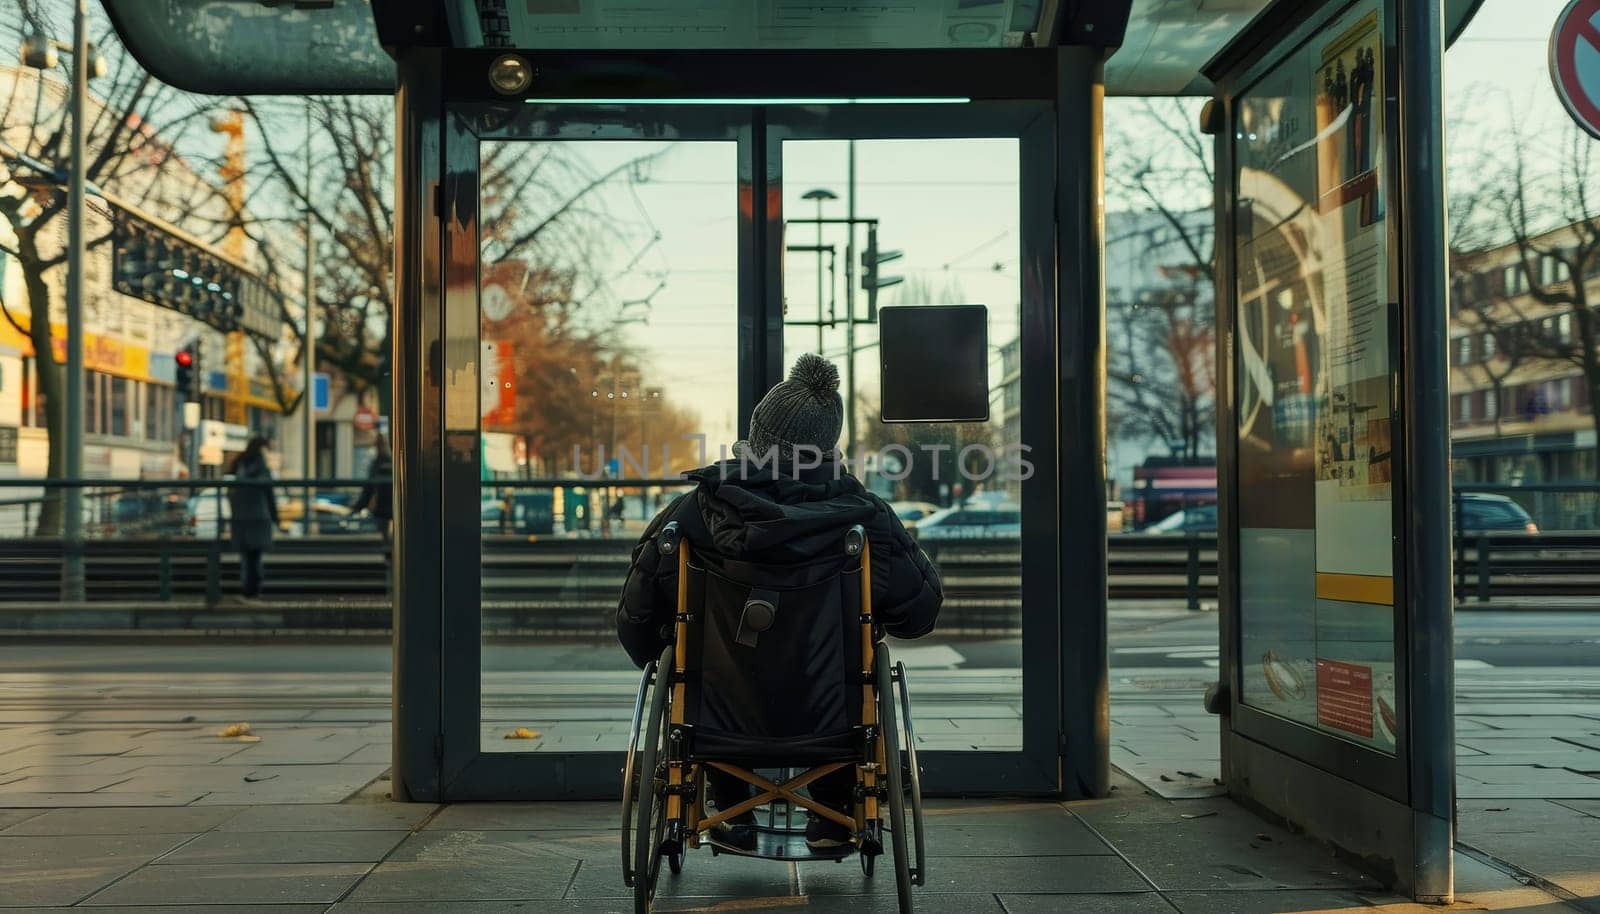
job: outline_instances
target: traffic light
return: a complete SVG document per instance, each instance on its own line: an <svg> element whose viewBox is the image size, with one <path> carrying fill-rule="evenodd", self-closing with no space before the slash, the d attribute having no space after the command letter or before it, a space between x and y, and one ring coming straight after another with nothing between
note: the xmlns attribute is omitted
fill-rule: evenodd
<svg viewBox="0 0 1600 914"><path fill-rule="evenodd" d="M882 276L879 269L882 264L894 261L903 257L903 252L898 250L882 251L878 247L876 223L868 223L866 247L861 256L862 276L862 286L867 295L867 311L866 322L876 322L878 290L903 283L904 278L900 276Z"/></svg>
<svg viewBox="0 0 1600 914"><path fill-rule="evenodd" d="M118 291L179 312L225 332L240 330L274 341L278 336L282 312L275 293L257 276L197 240L117 207L113 212L113 261L114 287Z"/></svg>
<svg viewBox="0 0 1600 914"><path fill-rule="evenodd" d="M179 402L200 401L201 386L199 382L201 369L199 356L201 347L197 341L175 352L175 387Z"/></svg>

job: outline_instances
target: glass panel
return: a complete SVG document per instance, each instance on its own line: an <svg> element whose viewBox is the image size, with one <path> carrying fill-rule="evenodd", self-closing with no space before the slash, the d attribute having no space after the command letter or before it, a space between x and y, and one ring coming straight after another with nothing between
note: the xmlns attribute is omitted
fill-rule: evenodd
<svg viewBox="0 0 1600 914"><path fill-rule="evenodd" d="M1294 53L1240 98L1235 150L1238 163L1238 451L1240 619L1244 701L1255 707L1373 748L1393 753L1399 726L1394 673L1394 599L1388 261L1382 158L1382 47L1377 10L1363 3Z"/></svg>
<svg viewBox="0 0 1600 914"><path fill-rule="evenodd" d="M899 655L916 672L918 739L929 749L1020 750L1022 741L1020 486L1021 433L1020 368L1020 151L1017 139L787 140L783 145L785 237L785 364L790 365L802 352L819 351L840 367L845 398L854 414L840 447L853 457L852 472L891 506L940 568L947 597L935 633L898 647ZM884 424L878 418L880 387L875 316L868 291L873 240L879 257L876 304L981 304L988 307L989 422L961 424ZM816 221L847 218L853 185L856 226Z"/></svg>
<svg viewBox="0 0 1600 914"><path fill-rule="evenodd" d="M737 174L734 142L615 141L486 142L480 149L481 205L482 485L482 748L486 751L584 751L624 749L638 675L617 642L613 620L631 550L651 518L686 486L671 477L710 461L734 440L737 421Z"/></svg>
<svg viewBox="0 0 1600 914"><path fill-rule="evenodd" d="M468 30L470 46L567 49L878 48L952 48L1017 46L1023 33L1038 29L1041 8L1037 0L914 0L893 4L790 4L741 0L711 0L627 6L547 0L503 5L492 13L473 0L456 0L462 21L477 24Z"/></svg>
<svg viewBox="0 0 1600 914"><path fill-rule="evenodd" d="M145 68L162 81L190 92L217 94L300 94L308 92L391 92L395 83L395 62L380 45L369 3L350 2L282 7L248 7L231 0L106 0L104 5L123 43Z"/></svg>

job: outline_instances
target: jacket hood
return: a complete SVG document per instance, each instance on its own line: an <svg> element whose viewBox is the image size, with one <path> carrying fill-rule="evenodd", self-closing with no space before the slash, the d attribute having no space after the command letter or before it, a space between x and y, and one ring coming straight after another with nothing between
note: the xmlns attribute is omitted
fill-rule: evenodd
<svg viewBox="0 0 1600 914"><path fill-rule="evenodd" d="M717 552L726 556L771 561L795 561L811 559L826 550L828 541L841 537L852 524L866 524L877 512L877 503L856 480L831 460L815 468L797 470L790 466L774 468L732 458L685 474L700 485L691 498Z"/></svg>

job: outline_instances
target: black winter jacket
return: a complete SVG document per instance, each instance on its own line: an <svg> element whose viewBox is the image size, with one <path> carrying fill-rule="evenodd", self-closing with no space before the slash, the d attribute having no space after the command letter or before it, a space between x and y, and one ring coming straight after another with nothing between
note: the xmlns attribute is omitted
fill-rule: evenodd
<svg viewBox="0 0 1600 914"><path fill-rule="evenodd" d="M660 556L653 539L664 524L677 519L694 549L709 550L725 557L753 562L793 563L811 560L841 546L845 530L857 523L864 525L871 547L873 610L888 634L901 638L918 638L933 630L943 597L939 573L888 506L848 474L836 474L833 463L798 472L777 473L770 467L750 467L734 459L686 474L698 487L676 499L656 516L635 546L617 614L618 638L637 667L659 657L667 642L676 604L677 558Z"/></svg>

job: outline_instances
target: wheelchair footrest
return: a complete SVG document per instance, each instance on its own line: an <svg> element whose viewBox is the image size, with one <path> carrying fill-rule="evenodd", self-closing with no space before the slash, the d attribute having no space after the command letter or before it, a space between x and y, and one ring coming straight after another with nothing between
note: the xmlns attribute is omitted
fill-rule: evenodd
<svg viewBox="0 0 1600 914"><path fill-rule="evenodd" d="M855 847L849 844L838 847L818 850L810 848L806 843L804 832L770 828L758 828L756 845L753 849L741 849L717 841L708 835L705 841L714 847L717 852L741 856L796 862L815 861L838 861L853 855L856 851Z"/></svg>

